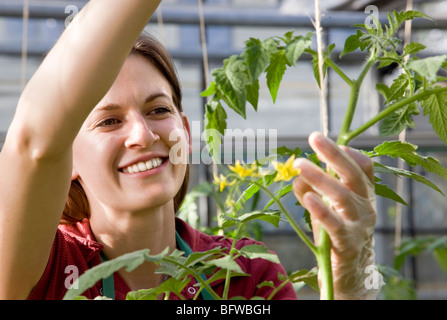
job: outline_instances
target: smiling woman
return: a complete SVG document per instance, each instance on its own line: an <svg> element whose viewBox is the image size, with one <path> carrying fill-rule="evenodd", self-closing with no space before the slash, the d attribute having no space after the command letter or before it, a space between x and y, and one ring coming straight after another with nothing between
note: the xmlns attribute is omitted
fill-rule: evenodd
<svg viewBox="0 0 447 320"><path fill-rule="evenodd" d="M127 135L127 139L123 144L131 145L133 143L128 133L136 129L135 136L138 139L148 134L145 139L151 139L150 135L155 133L148 127L154 127L155 123L165 122L170 119L182 118L189 131L186 116L182 116L181 91L174 64L165 48L157 41L148 35L142 34L138 38L132 49L131 54L109 92L93 110L84 124L74 144L76 151L76 141L81 139L83 131L98 134L102 140L105 134L110 133L116 138L119 130ZM90 217L89 208L84 205L80 206L76 203L89 204L78 178L72 180L69 196L67 200L62 220L65 223L72 223ZM158 167L167 160L169 155L168 147L156 158L145 159L148 155L141 159L125 159L117 164L119 172L128 174L141 172ZM183 182L174 199L174 210L176 213L183 200L187 190L189 173L189 165L183 161L186 166ZM132 96L133 101L126 101L128 90L131 87L139 88L138 96ZM132 121L136 113L145 118L147 124L140 125ZM174 131L188 133L184 130L178 130L174 127L162 129L170 133ZM91 153L88 154L87 166L91 167ZM134 112L125 106L135 106ZM181 141L185 142L188 137L184 137ZM188 150L188 147L184 147L180 150ZM104 158L104 153L101 153L101 158ZM142 141L143 145L149 141ZM185 127L179 124L180 129ZM129 130L129 125L133 126ZM143 132L138 132L139 128Z"/></svg>

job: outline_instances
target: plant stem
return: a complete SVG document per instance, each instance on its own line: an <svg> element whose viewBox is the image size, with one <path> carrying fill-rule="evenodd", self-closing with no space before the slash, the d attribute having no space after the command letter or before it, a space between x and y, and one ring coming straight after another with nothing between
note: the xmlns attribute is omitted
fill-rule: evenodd
<svg viewBox="0 0 447 320"><path fill-rule="evenodd" d="M271 293L266 299L267 300L271 300L276 294L278 292L287 284L291 282L291 280L289 279L287 279L284 281L274 289Z"/></svg>
<svg viewBox="0 0 447 320"><path fill-rule="evenodd" d="M353 80L348 77L341 69L336 63L334 63L331 59L327 58L326 60L325 58L325 63L335 71L348 85L352 87L353 83Z"/></svg>
<svg viewBox="0 0 447 320"><path fill-rule="evenodd" d="M332 272L331 257L331 241L327 232L322 226L320 226L319 233L319 237L318 254L316 255L321 277L320 300L334 300L334 293Z"/></svg>
<svg viewBox="0 0 447 320"><path fill-rule="evenodd" d="M299 227L287 210L283 205L280 200L276 198L276 196L271 193L267 188L256 181L252 182L257 185L261 189L270 197L276 202L280 209L281 210L292 227L298 235L314 254L317 255L318 253L318 249L314 244Z"/></svg>
<svg viewBox="0 0 447 320"><path fill-rule="evenodd" d="M357 79L351 82L351 88L350 97L347 109L345 114L345 118L336 144L342 144L341 137L350 131L350 129L355 111L357 104L358 99L361 85L365 77L369 70L375 62L375 55L372 53L367 62L364 66L362 70Z"/></svg>
<svg viewBox="0 0 447 320"><path fill-rule="evenodd" d="M408 104L417 100L420 100L432 94L435 94L443 92L447 92L447 87L439 87L429 90L425 90L407 98L400 100L384 109L374 117L369 120L354 130L341 133L338 140L338 144L343 145L347 145L347 143L390 114L391 113L403 107Z"/></svg>
<svg viewBox="0 0 447 320"><path fill-rule="evenodd" d="M202 277L198 274L192 269L186 266L180 262L175 259L172 259L168 257L164 257L163 260L167 262L171 263L185 269L187 271L194 276L194 278L202 285L201 289L205 290L205 289L212 295L214 299L218 300L222 300L221 298Z"/></svg>
<svg viewBox="0 0 447 320"><path fill-rule="evenodd" d="M228 298L229 288L231 276L231 270L227 270L226 272L225 283L222 298L223 300L227 300ZM237 237L238 239L239 234L241 231L244 224L242 223L240 223L237 228L236 233L231 246L230 253L229 253L231 258L233 259L233 253L235 248L236 242Z"/></svg>

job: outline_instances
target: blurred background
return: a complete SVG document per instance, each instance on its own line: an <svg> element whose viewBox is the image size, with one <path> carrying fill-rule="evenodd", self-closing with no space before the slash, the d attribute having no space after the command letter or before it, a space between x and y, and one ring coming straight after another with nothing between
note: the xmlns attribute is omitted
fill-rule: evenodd
<svg viewBox="0 0 447 320"><path fill-rule="evenodd" d="M166 45L175 60L184 93L184 109L193 125L194 153L199 156L204 144L200 137L203 127L204 100L199 94L206 88L212 69L221 67L223 59L241 52L245 41L252 37L263 39L270 36L279 36L293 29L296 35L314 31L311 19L314 15L313 0L187 0L164 0L146 29ZM0 148L12 119L22 88L75 14L85 5L86 1L52 0L1 0L0 5ZM312 131L321 130L318 89L314 77L310 56L303 55L296 67L287 70L275 104L272 103L268 89L263 85L257 113L247 107L247 121L232 111L228 112L228 128L243 129L275 129L278 146L308 150L307 137ZM445 197L427 187L416 182L404 180L398 183L393 177L383 176L383 180L400 194L409 205L405 207L398 207L390 201L378 199L378 219L376 233L377 263L384 266L393 266L396 243L417 237L447 235L447 205ZM419 19L412 22L411 40L424 44L427 48L420 57L447 54L447 1L394 0L390 1L372 0L321 0L325 44L335 43L334 57L338 57L348 36L355 33L354 24L364 23L370 11L365 9L371 4L378 9L379 18L386 18L386 14L393 9L402 10L409 6L432 17L434 21ZM381 294L380 299L447 299L447 274L429 251L408 258L400 271L387 281L388 289ZM263 225L261 236L266 245L277 253L287 270L310 269L316 265L315 260L306 247L300 244L290 227L285 223L278 229ZM359 110L352 125L359 125L383 108L382 101L375 88L375 83L393 80L397 71L391 68L384 70L374 70L367 75L359 100ZM436 135L425 117L416 116L416 129L407 130L406 139L419 146L420 154L430 154L447 167L447 147ZM335 74L328 72L329 131L331 136L336 136L340 128L349 96L349 87ZM214 224L213 200L203 195L197 199L194 208L202 228ZM357 51L336 62L347 74L355 79L366 56ZM369 150L383 141L376 126L351 143L353 147ZM201 163L191 165L191 188L212 179L211 166ZM405 168L426 176L447 193L447 181L412 168ZM319 296L307 286L298 291L299 299L315 299ZM288 206L293 207L295 199L291 197L285 199ZM386 165L399 166L395 161L383 160ZM204 22L205 39L201 34L200 21ZM297 212L297 219L301 219L302 212ZM403 37L403 29L399 35Z"/></svg>

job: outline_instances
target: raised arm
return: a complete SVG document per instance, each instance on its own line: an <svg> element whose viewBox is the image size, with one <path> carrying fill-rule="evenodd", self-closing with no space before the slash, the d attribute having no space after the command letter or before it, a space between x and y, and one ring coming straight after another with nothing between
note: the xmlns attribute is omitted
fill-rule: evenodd
<svg viewBox="0 0 447 320"><path fill-rule="evenodd" d="M72 166L72 143L85 118L106 93L116 77L134 42L159 4L160 0L90 0L67 28L31 79L20 97L15 116L8 132L4 146L0 154L0 299L25 299L44 271L69 189Z"/></svg>

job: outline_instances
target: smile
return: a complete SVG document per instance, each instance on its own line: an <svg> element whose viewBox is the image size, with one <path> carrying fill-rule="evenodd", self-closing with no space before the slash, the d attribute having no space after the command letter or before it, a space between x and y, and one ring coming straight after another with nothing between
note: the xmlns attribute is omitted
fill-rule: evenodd
<svg viewBox="0 0 447 320"><path fill-rule="evenodd" d="M135 173L147 171L158 167L163 163L163 159L161 158L154 158L145 162L139 162L121 169L120 171L124 172L125 173Z"/></svg>

